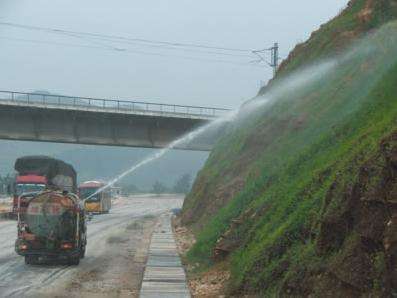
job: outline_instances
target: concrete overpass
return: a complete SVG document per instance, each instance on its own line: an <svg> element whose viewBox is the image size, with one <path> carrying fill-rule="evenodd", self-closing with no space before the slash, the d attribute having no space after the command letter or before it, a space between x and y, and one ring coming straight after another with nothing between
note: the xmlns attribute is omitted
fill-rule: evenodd
<svg viewBox="0 0 397 298"><path fill-rule="evenodd" d="M134 101L62 96L49 94L27 93L7 91L0 91L0 139L49 142L117 146L156 148L166 147L172 141L200 126L225 114L228 110L219 108L188 106L162 104ZM213 143L221 132L218 131L210 136L204 136L178 149L210 151Z"/></svg>

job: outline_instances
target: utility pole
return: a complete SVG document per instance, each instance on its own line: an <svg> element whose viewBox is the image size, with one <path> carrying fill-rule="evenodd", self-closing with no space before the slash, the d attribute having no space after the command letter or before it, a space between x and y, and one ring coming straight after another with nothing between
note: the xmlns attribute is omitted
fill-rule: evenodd
<svg viewBox="0 0 397 298"><path fill-rule="evenodd" d="M271 62L270 66L273 67L273 76L275 76L278 68L279 54L279 46L276 42L272 48L270 48L271 52Z"/></svg>
<svg viewBox="0 0 397 298"><path fill-rule="evenodd" d="M273 68L273 77L275 76L279 65L279 59L280 61L279 54L279 44L274 42L274 46L270 48L266 48L266 49L252 51L252 53L256 55L259 59L251 62L255 63L263 63ZM265 55L269 50L271 53L271 59L270 64L266 59Z"/></svg>

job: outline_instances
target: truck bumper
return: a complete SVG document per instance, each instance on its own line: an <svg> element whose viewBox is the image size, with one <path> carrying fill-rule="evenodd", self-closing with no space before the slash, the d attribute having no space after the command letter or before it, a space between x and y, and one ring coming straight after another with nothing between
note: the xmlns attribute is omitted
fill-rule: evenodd
<svg viewBox="0 0 397 298"><path fill-rule="evenodd" d="M51 259L68 259L68 258L80 256L80 249L77 248L68 250L57 250L37 249L33 249L29 248L25 249L20 249L20 242L17 240L15 244L15 251L18 255L25 256L34 256L46 258Z"/></svg>
<svg viewBox="0 0 397 298"><path fill-rule="evenodd" d="M22 256L34 256L43 258L48 259L67 259L72 257L76 257L80 256L80 250L76 249L75 250L67 251L57 251L37 250L26 250L22 251L20 250L16 250L17 254L21 255Z"/></svg>

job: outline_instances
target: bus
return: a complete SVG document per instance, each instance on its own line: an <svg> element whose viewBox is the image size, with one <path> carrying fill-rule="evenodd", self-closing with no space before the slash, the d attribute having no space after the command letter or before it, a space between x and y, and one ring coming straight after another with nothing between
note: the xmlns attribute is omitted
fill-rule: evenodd
<svg viewBox="0 0 397 298"><path fill-rule="evenodd" d="M86 212L91 213L103 214L104 213L109 213L111 206L111 192L110 187L102 191L98 192L98 191L107 184L97 181L87 181L79 185L79 195L82 200L85 200L85 208Z"/></svg>

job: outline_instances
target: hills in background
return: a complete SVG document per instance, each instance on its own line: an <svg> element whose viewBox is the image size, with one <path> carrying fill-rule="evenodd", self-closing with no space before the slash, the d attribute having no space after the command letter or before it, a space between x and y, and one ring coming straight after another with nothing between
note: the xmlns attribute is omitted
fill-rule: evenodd
<svg viewBox="0 0 397 298"><path fill-rule="evenodd" d="M79 181L94 180L98 179L107 181L123 172L145 157L155 151L152 149L81 145L48 143L36 142L12 141L0 140L0 175L5 175L13 172L13 166L16 158L26 155L49 155L63 160L73 165L77 172ZM189 174L194 178L198 170L200 170L208 156L208 152L200 152L177 150L170 152L163 158L142 168L135 173L123 179L118 185L135 185L140 191L151 190L155 182L159 182L171 188L179 178L185 174Z"/></svg>

